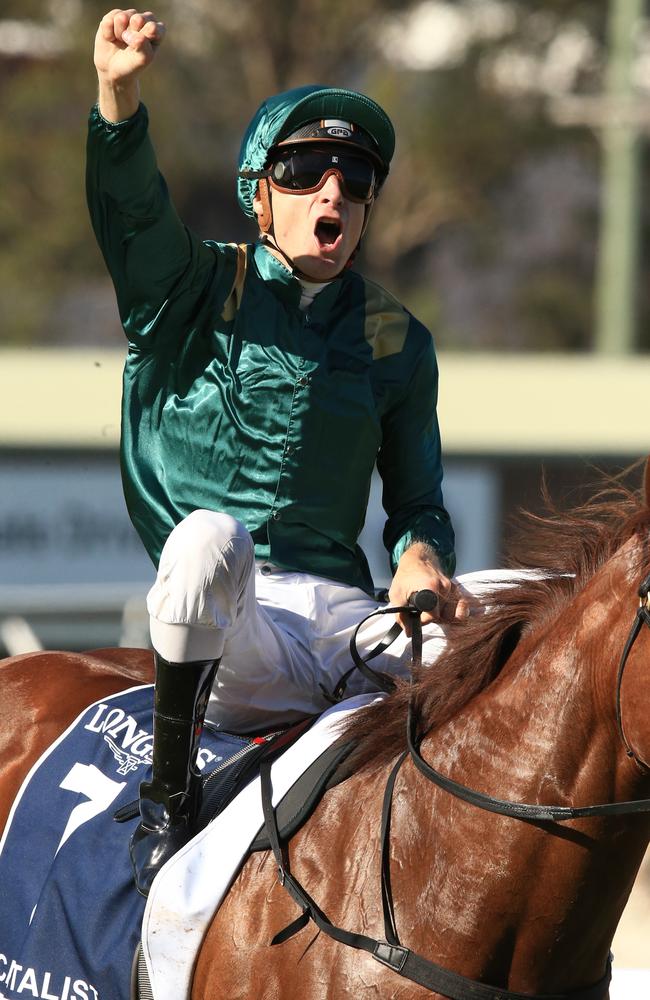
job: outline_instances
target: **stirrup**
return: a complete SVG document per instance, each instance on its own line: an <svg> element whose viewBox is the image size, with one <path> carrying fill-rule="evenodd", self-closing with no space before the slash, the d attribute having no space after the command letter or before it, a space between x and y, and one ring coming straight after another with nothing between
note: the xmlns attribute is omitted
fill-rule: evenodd
<svg viewBox="0 0 650 1000"><path fill-rule="evenodd" d="M160 794L161 789L153 787L154 783L143 783L141 787L140 812L141 820L130 839L129 851L136 889L142 895L146 897L158 872L196 833L196 821L201 801L201 782L199 776L193 775L190 792L173 795ZM148 796L152 793L163 801Z"/></svg>

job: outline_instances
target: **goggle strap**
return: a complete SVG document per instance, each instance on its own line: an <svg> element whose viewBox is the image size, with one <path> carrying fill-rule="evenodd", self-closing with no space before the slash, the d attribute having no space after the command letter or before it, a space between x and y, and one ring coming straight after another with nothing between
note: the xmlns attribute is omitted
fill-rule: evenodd
<svg viewBox="0 0 650 1000"><path fill-rule="evenodd" d="M247 179L261 179L267 177L269 177L271 173L271 169L257 170L250 170L246 169L244 170L238 171L238 176Z"/></svg>

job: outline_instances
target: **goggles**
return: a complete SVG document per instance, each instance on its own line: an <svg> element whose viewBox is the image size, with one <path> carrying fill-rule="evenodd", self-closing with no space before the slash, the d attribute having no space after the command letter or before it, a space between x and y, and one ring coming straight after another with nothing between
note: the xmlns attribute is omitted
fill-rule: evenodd
<svg viewBox="0 0 650 1000"><path fill-rule="evenodd" d="M259 172L258 176L268 177L271 186L280 191L298 194L309 194L321 190L330 175L335 175L338 179L345 195L351 201L370 205L374 198L378 184L375 167L369 158L348 153L338 148L330 150L308 148L290 148L286 153L282 150L268 169Z"/></svg>

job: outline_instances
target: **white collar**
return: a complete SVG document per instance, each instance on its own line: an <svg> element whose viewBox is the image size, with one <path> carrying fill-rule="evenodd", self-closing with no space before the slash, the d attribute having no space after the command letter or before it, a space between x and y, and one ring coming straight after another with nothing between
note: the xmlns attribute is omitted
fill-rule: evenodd
<svg viewBox="0 0 650 1000"><path fill-rule="evenodd" d="M299 278L302 290L299 306L302 311L306 310L313 302L315 298L330 282L317 283Z"/></svg>

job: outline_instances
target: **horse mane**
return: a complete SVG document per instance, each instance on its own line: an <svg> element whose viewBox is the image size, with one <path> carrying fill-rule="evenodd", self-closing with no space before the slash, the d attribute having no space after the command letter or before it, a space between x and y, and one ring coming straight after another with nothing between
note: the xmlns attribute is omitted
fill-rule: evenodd
<svg viewBox="0 0 650 1000"><path fill-rule="evenodd" d="M621 476L609 479L590 500L565 511L558 509L542 482L543 513L520 511L507 564L513 571L528 570L542 571L537 577L513 578L507 587L495 588L481 597L481 613L445 626L447 645L445 653L432 667L422 666L411 681L398 679L396 690L389 698L355 714L341 726L341 739L355 744L345 766L346 773L389 765L406 746L406 716L410 699L419 734L426 733L450 719L497 676L523 636L533 636L557 617L604 563L635 533L650 531L650 512L645 497L625 486L622 480L633 470L626 470Z"/></svg>

